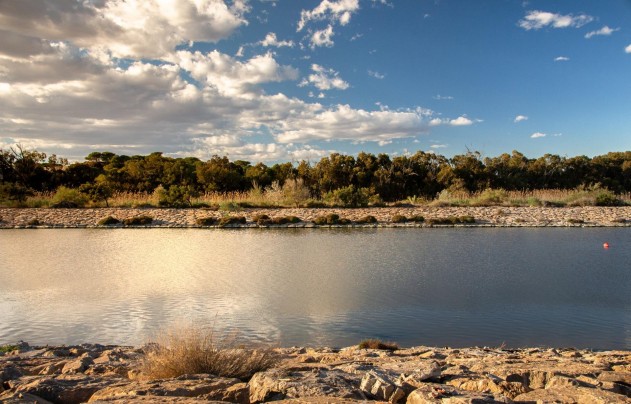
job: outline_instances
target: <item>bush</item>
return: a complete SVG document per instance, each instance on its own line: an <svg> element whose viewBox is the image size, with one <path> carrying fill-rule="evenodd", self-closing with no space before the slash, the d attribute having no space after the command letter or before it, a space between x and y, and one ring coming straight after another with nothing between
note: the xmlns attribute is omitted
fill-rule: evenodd
<svg viewBox="0 0 631 404"><path fill-rule="evenodd" d="M151 379L173 378L186 374L212 374L220 377L231 378L237 378L247 382L256 373L271 368L279 362L279 356L272 349L266 348L259 349L251 348L244 348L236 344L235 338L225 338L217 340L213 332L199 327L179 327L162 333L158 338L158 342L149 345L145 352L145 357L141 366L142 373Z"/></svg>
<svg viewBox="0 0 631 404"><path fill-rule="evenodd" d="M427 223L433 225L447 225L452 224L450 225L461 224L471 224L475 223L475 217L467 215L465 216L460 216L458 217L454 216L434 218L428 219Z"/></svg>
<svg viewBox="0 0 631 404"><path fill-rule="evenodd" d="M370 349L389 350L393 351L399 349L399 345L393 342L384 342L378 339L366 339L361 341L358 345L360 349Z"/></svg>
<svg viewBox="0 0 631 404"><path fill-rule="evenodd" d="M571 218L567 220L568 223L575 224L581 224L586 223L581 219Z"/></svg>
<svg viewBox="0 0 631 404"><path fill-rule="evenodd" d="M172 185L166 190L161 186L157 187L155 191L158 197L158 202L159 206L164 207L182 208L187 207L192 207L192 198L199 196L199 192L192 186L184 186Z"/></svg>
<svg viewBox="0 0 631 404"><path fill-rule="evenodd" d="M254 216L253 215L252 221L256 223L260 224L262 224L258 222L265 222L270 220L270 218L268 215L264 214L259 214Z"/></svg>
<svg viewBox="0 0 631 404"><path fill-rule="evenodd" d="M87 196L76 189L68 188L64 186L60 186L55 193L52 200L51 208L77 208L84 207L88 200Z"/></svg>
<svg viewBox="0 0 631 404"><path fill-rule="evenodd" d="M403 215L394 215L393 217L392 215L391 222L394 223L404 223L409 221L407 217Z"/></svg>
<svg viewBox="0 0 631 404"><path fill-rule="evenodd" d="M198 218L196 221L197 225L204 226L212 226L216 224L217 223L217 219L213 217L206 217L202 218Z"/></svg>
<svg viewBox="0 0 631 404"><path fill-rule="evenodd" d="M27 223L27 225L32 226L38 226L42 224L39 219L35 218L30 220Z"/></svg>
<svg viewBox="0 0 631 404"><path fill-rule="evenodd" d="M312 221L317 225L325 225L340 224L340 219L339 215L332 213L325 216L321 216L317 217ZM348 219L341 219L344 221L348 221Z"/></svg>
<svg viewBox="0 0 631 404"><path fill-rule="evenodd" d="M8 353L13 351L19 349L19 346L15 345L1 345L0 348L0 353Z"/></svg>
<svg viewBox="0 0 631 404"><path fill-rule="evenodd" d="M595 206L620 206L624 204L623 202L612 193L608 191L601 191L596 195L595 200Z"/></svg>
<svg viewBox="0 0 631 404"><path fill-rule="evenodd" d="M124 225L130 226L147 225L151 224L153 222L153 218L149 216L143 215L139 216L133 217L132 218L128 218L123 220Z"/></svg>
<svg viewBox="0 0 631 404"><path fill-rule="evenodd" d="M370 215L368 215L357 220L356 223L361 224L371 224L376 223L378 222L376 218L374 216Z"/></svg>
<svg viewBox="0 0 631 404"><path fill-rule="evenodd" d="M98 221L98 225L102 226L106 226L118 224L121 222L119 220L111 216L107 216Z"/></svg>
<svg viewBox="0 0 631 404"><path fill-rule="evenodd" d="M409 221L420 223L425 221L425 218L423 216L419 215L416 215L409 218Z"/></svg>
<svg viewBox="0 0 631 404"><path fill-rule="evenodd" d="M242 210L242 208L239 203L233 202L223 202L219 204L219 210L223 211L232 212L238 212Z"/></svg>
<svg viewBox="0 0 631 404"><path fill-rule="evenodd" d="M355 208L368 206L368 205L375 193L368 188L357 188L351 185L337 189L328 193L323 197L326 201L334 205L338 206Z"/></svg>
<svg viewBox="0 0 631 404"><path fill-rule="evenodd" d="M247 223L246 222L246 218L243 216L227 216L227 217L220 218L218 222L218 226L223 227L230 225L243 224Z"/></svg>

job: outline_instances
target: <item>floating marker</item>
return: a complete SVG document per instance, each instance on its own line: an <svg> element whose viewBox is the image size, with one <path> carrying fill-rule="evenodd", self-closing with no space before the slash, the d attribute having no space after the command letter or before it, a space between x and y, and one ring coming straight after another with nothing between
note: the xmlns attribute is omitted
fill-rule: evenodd
<svg viewBox="0 0 631 404"><path fill-rule="evenodd" d="M605 242L603 245L603 248L608 249L609 247L609 243Z"/></svg>

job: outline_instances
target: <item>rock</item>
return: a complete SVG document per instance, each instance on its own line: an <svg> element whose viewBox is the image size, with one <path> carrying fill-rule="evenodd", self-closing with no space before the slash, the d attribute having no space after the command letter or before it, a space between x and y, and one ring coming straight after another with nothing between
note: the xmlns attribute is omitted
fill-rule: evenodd
<svg viewBox="0 0 631 404"><path fill-rule="evenodd" d="M277 400L288 398L319 397L323 396L345 398L363 398L361 391L353 386L352 380L347 379L350 375L338 370L314 369L310 371L291 371L279 369L274 369L256 373L248 383L250 402L260 402L268 400Z"/></svg>
<svg viewBox="0 0 631 404"><path fill-rule="evenodd" d="M601 381L616 382L620 382L631 386L631 372L619 372L603 371L598 375L597 379Z"/></svg>
<svg viewBox="0 0 631 404"><path fill-rule="evenodd" d="M201 397L207 400L223 400L226 395L227 389L235 385L242 384L239 379L233 379L218 377L207 374L198 374L194 375L184 375L177 378L148 381L128 382L109 387L106 387L95 392L90 398L90 402L102 400L127 399L138 396L166 396L189 397ZM239 391L233 391L227 396L236 397L239 395ZM247 386L239 386L243 389Z"/></svg>
<svg viewBox="0 0 631 404"><path fill-rule="evenodd" d="M3 394L0 394L0 403L7 404L52 404L51 402L43 399L34 395L27 393L20 393L8 391Z"/></svg>
<svg viewBox="0 0 631 404"><path fill-rule="evenodd" d="M439 378L442 372L441 368L437 362L433 361L429 362L425 362L420 364L418 368L411 373L405 374L406 373L401 374L396 384L403 386L408 385L412 387L417 388L421 386L425 381Z"/></svg>
<svg viewBox="0 0 631 404"><path fill-rule="evenodd" d="M576 379L558 375L553 377L545 384L545 389L557 388L574 387L580 386L582 384Z"/></svg>
<svg viewBox="0 0 631 404"><path fill-rule="evenodd" d="M505 403L510 402L506 399L498 398L490 394L476 392L462 391L451 386L441 384L427 383L410 393L406 402L408 404L421 404L444 403L464 404L483 403Z"/></svg>
<svg viewBox="0 0 631 404"><path fill-rule="evenodd" d="M2 367L0 371L0 386L4 381L14 380L24 376L25 372L19 367L11 363L9 363Z"/></svg>
<svg viewBox="0 0 631 404"><path fill-rule="evenodd" d="M27 383L16 385L15 391L19 393L29 393L43 398L51 402L71 404L84 402L88 401L95 392L113 384L120 383L122 379L117 379L111 378L106 380L94 378L82 375L62 375L56 376L32 377L24 381Z"/></svg>
<svg viewBox="0 0 631 404"><path fill-rule="evenodd" d="M395 403L404 398L406 394L402 387L396 385L385 373L372 370L365 374L361 381L360 390L371 397L379 400L383 400Z"/></svg>
<svg viewBox="0 0 631 404"><path fill-rule="evenodd" d="M213 401L202 398L188 397L169 397L147 396L139 396L137 397L127 398L111 399L94 401L93 403L122 404L150 403L153 404L168 404L172 403L183 404L208 403L213 404L225 404L225 402L219 401Z"/></svg>
<svg viewBox="0 0 631 404"><path fill-rule="evenodd" d="M82 373L86 371L90 365L94 364L93 358L86 356L73 361L67 362L64 366L61 371L62 374L71 374Z"/></svg>
<svg viewBox="0 0 631 404"><path fill-rule="evenodd" d="M631 403L631 400L621 395L604 390L581 387L571 387L542 389L538 389L515 397L514 402L527 402L558 403L599 404L618 403Z"/></svg>
<svg viewBox="0 0 631 404"><path fill-rule="evenodd" d="M546 383L555 375L553 372L543 371L538 370L534 370L529 372L528 377L528 387L531 389L540 389L545 388Z"/></svg>

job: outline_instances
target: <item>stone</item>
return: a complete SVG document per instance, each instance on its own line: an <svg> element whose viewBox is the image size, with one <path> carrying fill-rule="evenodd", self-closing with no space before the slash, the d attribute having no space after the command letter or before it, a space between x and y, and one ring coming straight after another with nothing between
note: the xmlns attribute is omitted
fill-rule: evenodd
<svg viewBox="0 0 631 404"><path fill-rule="evenodd" d="M215 404L224 404L226 402L209 400L203 398L189 397L176 397L144 396L140 396L136 397L128 398L108 399L95 401L92 403L123 404L150 403L151 404L171 404L169 403L186 404L206 403Z"/></svg>
<svg viewBox="0 0 631 404"><path fill-rule="evenodd" d="M25 372L21 368L14 364L10 363L2 367L0 371L0 386L4 381L14 380L24 376Z"/></svg>
<svg viewBox="0 0 631 404"><path fill-rule="evenodd" d="M433 379L437 379L441 376L442 370L439 364L434 361L430 361L419 364L418 368L410 373L402 373L398 379L397 384L402 385L408 385L417 388L421 386L425 381Z"/></svg>
<svg viewBox="0 0 631 404"><path fill-rule="evenodd" d="M631 372L619 372L603 371L598 375L597 379L601 381L615 382L619 382L624 383L631 386Z"/></svg>
<svg viewBox="0 0 631 404"><path fill-rule="evenodd" d="M380 372L372 370L365 374L360 383L360 390L364 393L373 398L390 402L395 403L404 398L406 394L402 387L396 385L384 372Z"/></svg>
<svg viewBox="0 0 631 404"><path fill-rule="evenodd" d="M83 357L73 361L67 362L63 367L61 371L62 374L71 374L82 373L86 371L90 365L92 365L95 363L91 357L87 356L88 357Z"/></svg>
<svg viewBox="0 0 631 404"><path fill-rule="evenodd" d="M0 394L0 403L7 404L52 404L51 402L34 395L27 393L20 393L8 391L3 394Z"/></svg>
<svg viewBox="0 0 631 404"><path fill-rule="evenodd" d="M291 371L283 369L274 369L256 373L248 383L250 402L258 402L294 398L317 397L322 396L357 399L363 398L360 390L353 386L353 380L348 380L352 376L338 370L314 369L310 371Z"/></svg>
<svg viewBox="0 0 631 404"><path fill-rule="evenodd" d="M94 378L82 375L62 375L56 376L32 377L26 380L26 383L16 385L15 391L19 393L25 393L32 394L52 402L69 404L80 403L88 401L95 392L113 384L120 383L121 379L115 379L111 378L106 380Z"/></svg>
<svg viewBox="0 0 631 404"><path fill-rule="evenodd" d="M588 388L584 387L570 387L543 389L538 389L515 397L514 402L524 402L561 403L596 404L623 403L631 403L631 400L622 395L617 394L606 390Z"/></svg>
<svg viewBox="0 0 631 404"><path fill-rule="evenodd" d="M95 392L90 398L90 402L101 400L126 399L139 396L166 396L189 397L202 397L208 400L223 400L226 391L229 387L242 383L237 379L224 378L206 374L197 374L195 375L184 375L176 378L145 381L127 382L101 389ZM232 396L236 397L238 392L233 392Z"/></svg>
<svg viewBox="0 0 631 404"><path fill-rule="evenodd" d="M441 384L427 383L410 393L407 398L406 404L423 404L444 403L457 404L498 403L504 403L511 402L506 399L498 398L490 394L477 392L462 391L452 386Z"/></svg>
<svg viewBox="0 0 631 404"><path fill-rule="evenodd" d="M545 389L557 388L574 387L580 386L582 384L576 379L564 376L557 375L552 377L545 385Z"/></svg>

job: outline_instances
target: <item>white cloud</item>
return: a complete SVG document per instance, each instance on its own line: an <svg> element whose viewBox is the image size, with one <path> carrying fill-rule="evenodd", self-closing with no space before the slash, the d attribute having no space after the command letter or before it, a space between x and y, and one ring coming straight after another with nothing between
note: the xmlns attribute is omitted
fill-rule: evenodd
<svg viewBox="0 0 631 404"><path fill-rule="evenodd" d="M555 62L560 62L569 61L570 59L569 57L563 56L559 56L554 59Z"/></svg>
<svg viewBox="0 0 631 404"><path fill-rule="evenodd" d="M312 64L311 69L314 72L302 80L299 86L305 86L310 84L320 90L328 90L333 89L344 90L348 88L349 84L341 78L339 77L339 73L332 69L328 69L316 64Z"/></svg>
<svg viewBox="0 0 631 404"><path fill-rule="evenodd" d="M589 39L590 38L594 36L610 36L612 33L620 30L620 28L615 28L613 29L605 25L601 29L589 32L590 33L585 34L585 38Z"/></svg>
<svg viewBox="0 0 631 404"><path fill-rule="evenodd" d="M310 38L310 46L312 49L316 47L331 47L335 44L331 38L334 36L333 27L329 24L326 29L315 31Z"/></svg>
<svg viewBox="0 0 631 404"><path fill-rule="evenodd" d="M631 44L629 44L625 49L625 53L631 53Z"/></svg>
<svg viewBox="0 0 631 404"><path fill-rule="evenodd" d="M564 28L573 27L578 28L583 26L594 20L593 17L585 14L575 15L570 14L564 15L554 13L535 10L536 11L529 11L523 19L519 21L519 26L527 30L537 30L549 26L555 28Z"/></svg>
<svg viewBox="0 0 631 404"><path fill-rule="evenodd" d="M319 21L327 19L331 24L336 23L342 25L346 25L350 20L352 14L359 10L359 0L322 0L322 2L312 10L302 10L299 22L298 21L297 32L301 31L310 21Z"/></svg>
<svg viewBox="0 0 631 404"><path fill-rule="evenodd" d="M544 133L538 132L534 132L530 137L534 139L537 138L542 138L548 136Z"/></svg>
<svg viewBox="0 0 631 404"><path fill-rule="evenodd" d="M258 43L262 45L262 46L267 47L292 47L294 46L294 42L290 40L288 41L282 40L284 41L278 41L276 34L272 32L269 32L263 40Z"/></svg>
<svg viewBox="0 0 631 404"><path fill-rule="evenodd" d="M524 115L518 115L514 118L514 122L516 123L528 120L528 117Z"/></svg>
<svg viewBox="0 0 631 404"><path fill-rule="evenodd" d="M434 144L430 146L430 148L435 149L441 148L445 148L449 146L445 144Z"/></svg>
<svg viewBox="0 0 631 404"><path fill-rule="evenodd" d="M437 94L437 95L433 97L433 99L438 100L452 100L455 98L452 96L443 96L439 94Z"/></svg>
<svg viewBox="0 0 631 404"><path fill-rule="evenodd" d="M386 77L385 75L380 73L376 71L368 70L368 74L369 76L380 80L385 78Z"/></svg>
<svg viewBox="0 0 631 404"><path fill-rule="evenodd" d="M465 116L460 116L459 118L453 119L449 121L449 125L454 126L468 126L473 124L473 121L468 118Z"/></svg>

